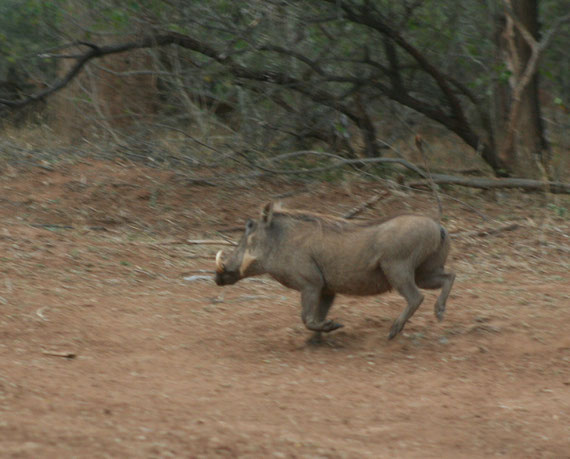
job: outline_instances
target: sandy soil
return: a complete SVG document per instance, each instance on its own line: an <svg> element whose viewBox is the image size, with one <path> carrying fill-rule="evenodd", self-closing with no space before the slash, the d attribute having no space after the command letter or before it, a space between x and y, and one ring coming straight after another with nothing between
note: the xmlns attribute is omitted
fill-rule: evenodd
<svg viewBox="0 0 570 459"><path fill-rule="evenodd" d="M92 160L26 170L5 166L0 176L0 456L24 458L101 457L307 457L319 458L402 457L570 457L570 280L568 260L570 226L568 218L557 216L562 207L570 208L566 199L546 207L539 197L517 193L491 195L467 191L460 197L500 221L484 222L457 202L445 201L445 222L455 239L450 265L458 275L442 324L433 315L434 292L426 292L426 300L398 339L386 341L390 326L405 304L397 294L360 298L340 297L330 315L346 325L329 336L318 348L305 344L309 335L300 322L299 295L262 276L220 289L209 278L217 245L187 244L188 239L220 239L220 232L240 225L266 201L289 191L288 205L341 214L378 192L377 185L355 182L340 185L312 184L308 189L279 182L231 187L190 186L176 173L136 165ZM393 194L362 217L398 210L434 208L431 196ZM520 228L486 236L474 236L474 231L514 223ZM222 234L236 240L240 233L229 231Z"/></svg>

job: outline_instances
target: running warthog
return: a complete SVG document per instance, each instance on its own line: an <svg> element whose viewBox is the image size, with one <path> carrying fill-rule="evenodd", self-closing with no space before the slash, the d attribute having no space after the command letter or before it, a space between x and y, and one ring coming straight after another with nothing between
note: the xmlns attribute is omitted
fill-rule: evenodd
<svg viewBox="0 0 570 459"><path fill-rule="evenodd" d="M302 320L307 328L316 332L316 339L323 332L329 332L343 326L326 318L336 294L373 295L396 289L407 301L407 306L394 322L389 335L390 340L399 333L425 298L418 289L443 289L435 304L435 316L442 321L446 302L456 275L443 269L450 247L450 239L446 230L432 218L416 215L400 215L376 221L356 222L318 214L283 209L270 203L263 208L259 220L247 220L244 234L235 250L225 259L221 250L216 257L216 284L221 285L233 284L241 279L267 273L285 286L301 292Z"/></svg>

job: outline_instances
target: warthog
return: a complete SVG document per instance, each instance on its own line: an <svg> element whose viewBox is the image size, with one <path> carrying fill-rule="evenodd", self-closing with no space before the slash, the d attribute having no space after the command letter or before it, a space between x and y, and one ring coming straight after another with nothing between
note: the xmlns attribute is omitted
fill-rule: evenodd
<svg viewBox="0 0 570 459"><path fill-rule="evenodd" d="M395 338L425 298L417 288L442 290L435 304L435 316L442 321L447 299L455 278L455 273L443 271L450 247L450 239L446 230L435 219L418 215L399 215L376 221L356 222L319 214L283 209L270 203L264 207L258 220L247 220L245 232L236 248L226 259L220 250L216 257L216 284L221 285L233 284L241 279L267 273L283 285L301 292L302 320L308 329L316 332L314 338L319 339L321 332L329 332L344 326L326 318L336 294L361 295L373 295L396 289L407 301L407 306L392 325L388 339Z"/></svg>

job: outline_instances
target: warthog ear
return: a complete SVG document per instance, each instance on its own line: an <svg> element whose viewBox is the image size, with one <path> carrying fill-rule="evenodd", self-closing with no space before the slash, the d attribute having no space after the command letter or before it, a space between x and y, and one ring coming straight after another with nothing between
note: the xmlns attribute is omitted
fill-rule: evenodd
<svg viewBox="0 0 570 459"><path fill-rule="evenodd" d="M269 226L271 223L273 215L273 209L274 207L272 202L266 204L262 210L261 215L261 220L265 225Z"/></svg>

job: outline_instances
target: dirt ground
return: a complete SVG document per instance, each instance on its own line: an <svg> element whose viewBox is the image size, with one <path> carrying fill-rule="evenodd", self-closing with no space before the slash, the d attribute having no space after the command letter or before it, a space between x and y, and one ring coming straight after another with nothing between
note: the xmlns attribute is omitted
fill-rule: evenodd
<svg viewBox="0 0 570 459"><path fill-rule="evenodd" d="M210 278L217 245L191 244L186 240L239 238L235 231L267 201L288 195L286 205L342 214L380 191L378 185L362 182L291 184L271 181L232 187L190 186L179 173L128 163L80 160L54 166L18 168L3 164L0 179L0 456L21 458L106 457L301 457L324 458L396 457L570 457L570 223L563 210L570 208L568 199L525 194L448 190L495 220L485 222L459 202L446 198L444 223L455 237L449 267L458 274L443 323L436 322L432 307L438 292L426 292L425 302L395 341L386 341L390 326L405 304L397 294L362 298L340 297L330 314L346 326L330 335L320 347L306 345L309 334L301 324L299 295L262 276L220 289ZM394 192L361 218L402 210L430 211L434 206L432 196ZM519 226L492 234L477 235L478 230Z"/></svg>

